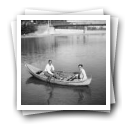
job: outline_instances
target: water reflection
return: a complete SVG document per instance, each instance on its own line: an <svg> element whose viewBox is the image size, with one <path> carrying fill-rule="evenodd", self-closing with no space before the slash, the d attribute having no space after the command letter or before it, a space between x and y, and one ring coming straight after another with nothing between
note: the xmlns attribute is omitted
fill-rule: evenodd
<svg viewBox="0 0 134 135"><path fill-rule="evenodd" d="M51 36L51 39L47 39L46 41L46 38L23 38L22 40L22 44L21 49L22 51L21 50L22 55L34 55L38 53L41 54L49 51L53 51L54 47L55 49L54 44L54 40ZM47 42L50 40L52 42Z"/></svg>
<svg viewBox="0 0 134 135"><path fill-rule="evenodd" d="M45 91L47 91L47 97L46 101L48 105L54 104L58 104L60 100L60 104L68 104L66 103L73 104L75 102L76 106L78 104L82 104L87 101L83 101L86 100L87 94L88 96L88 100L91 99L91 90L89 86L79 86L81 87L73 86L62 86L54 84L47 83L39 80L34 77L31 77L27 79L26 83L27 85L29 84L33 84L39 86L37 85L41 85L43 86ZM71 96L70 97L66 97L69 95L71 94ZM69 93L68 94L68 95L65 94ZM73 100L75 99L76 101ZM68 100L69 98L69 102ZM67 92L68 91L70 92ZM71 102L72 101L74 102Z"/></svg>

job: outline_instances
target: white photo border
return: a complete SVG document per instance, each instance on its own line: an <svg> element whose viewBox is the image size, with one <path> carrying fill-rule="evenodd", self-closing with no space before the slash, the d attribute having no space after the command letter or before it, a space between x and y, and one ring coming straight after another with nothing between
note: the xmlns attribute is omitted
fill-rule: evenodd
<svg viewBox="0 0 134 135"><path fill-rule="evenodd" d="M17 110L110 110L110 71L111 73L110 66L110 15L18 15L17 18ZM106 20L106 105L21 105L21 20Z"/></svg>

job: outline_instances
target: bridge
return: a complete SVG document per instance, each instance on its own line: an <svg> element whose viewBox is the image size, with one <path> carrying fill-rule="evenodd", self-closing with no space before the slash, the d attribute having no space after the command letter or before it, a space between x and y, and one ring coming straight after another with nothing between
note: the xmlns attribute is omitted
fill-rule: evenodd
<svg viewBox="0 0 134 135"><path fill-rule="evenodd" d="M60 23L62 24L56 23L58 24L55 23L53 24L51 24L49 25L55 28L62 27L67 27L78 26L82 27L81 26L83 27L88 26L106 26L106 24L78 24L64 23Z"/></svg>
<svg viewBox="0 0 134 135"><path fill-rule="evenodd" d="M97 24L93 23L95 24L91 23L89 23L85 24L87 23L80 24L76 23L78 24L66 23L59 23L55 24L57 23L51 23L53 24L49 23L49 26L54 28L54 30L57 29L78 29L83 30L84 34L87 30L99 30L97 29L101 30L105 30L107 28L105 27L106 25L105 23L99 24L101 23L95 23Z"/></svg>

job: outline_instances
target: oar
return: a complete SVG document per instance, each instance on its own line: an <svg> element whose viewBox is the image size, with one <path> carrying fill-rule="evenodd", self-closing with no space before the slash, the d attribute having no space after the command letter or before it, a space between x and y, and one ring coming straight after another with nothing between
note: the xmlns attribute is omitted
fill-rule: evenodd
<svg viewBox="0 0 134 135"><path fill-rule="evenodd" d="M78 71L74 72L66 71L54 71L56 72L65 73L76 74L80 73Z"/></svg>

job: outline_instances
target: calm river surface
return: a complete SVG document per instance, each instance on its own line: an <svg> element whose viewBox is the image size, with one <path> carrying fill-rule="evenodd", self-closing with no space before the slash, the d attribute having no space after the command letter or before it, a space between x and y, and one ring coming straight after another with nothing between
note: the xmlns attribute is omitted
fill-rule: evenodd
<svg viewBox="0 0 134 135"><path fill-rule="evenodd" d="M75 35L64 35L60 36L56 35L50 35L42 37L30 38L22 38L21 41L22 46L21 47L21 104L24 105L82 105L105 105L106 103L106 34L95 33L97 34ZM39 68L44 69L46 64L49 59L52 59L54 65L56 70L69 71L78 71L77 64L83 64L88 77L92 76L92 83L87 87L74 87L55 85L46 83L39 80L31 76L25 66L25 62L31 64Z"/></svg>

